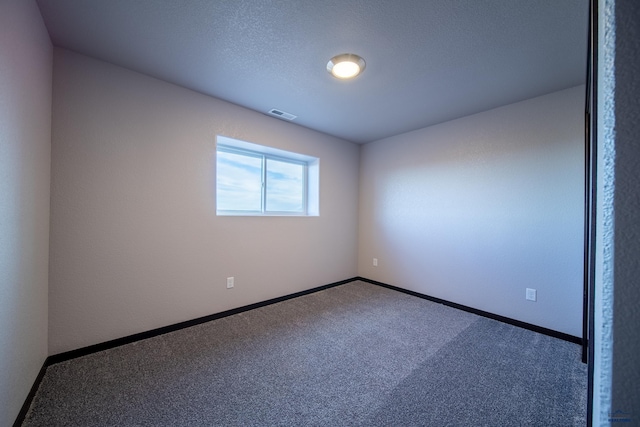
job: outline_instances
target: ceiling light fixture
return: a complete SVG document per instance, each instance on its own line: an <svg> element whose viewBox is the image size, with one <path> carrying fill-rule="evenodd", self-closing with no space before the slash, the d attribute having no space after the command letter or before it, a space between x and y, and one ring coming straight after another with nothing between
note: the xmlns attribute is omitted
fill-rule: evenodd
<svg viewBox="0 0 640 427"><path fill-rule="evenodd" d="M327 69L334 77L342 79L348 79L353 78L360 74L365 68L365 63L364 59L357 55L353 54L342 54L334 57L327 63Z"/></svg>

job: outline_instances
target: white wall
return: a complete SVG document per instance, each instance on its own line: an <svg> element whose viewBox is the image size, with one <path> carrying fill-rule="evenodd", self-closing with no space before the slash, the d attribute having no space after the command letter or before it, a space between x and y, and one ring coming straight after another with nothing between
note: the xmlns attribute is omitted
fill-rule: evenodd
<svg viewBox="0 0 640 427"><path fill-rule="evenodd" d="M354 277L357 263L357 234L358 146L164 82L58 48L54 55L51 234L49 352L54 354ZM320 217L215 217L215 139L218 134L320 158ZM226 290L227 276L235 276L235 289Z"/></svg>
<svg viewBox="0 0 640 427"><path fill-rule="evenodd" d="M0 2L0 425L12 425L47 355L47 278L48 274L51 102L52 47L38 8L33 0L10 0Z"/></svg>
<svg viewBox="0 0 640 427"><path fill-rule="evenodd" d="M612 373L613 287L613 247L614 243L613 226L614 205L613 200L614 191L615 135L614 91L615 87L614 69L615 49L615 6L613 0L605 0L598 3L598 27L597 118L596 215L595 226L596 236L594 249L596 253L593 302L594 308L593 343L593 358L592 362L593 376L593 405L592 416L594 426L610 425Z"/></svg>
<svg viewBox="0 0 640 427"><path fill-rule="evenodd" d="M360 173L359 275L457 303L576 336L582 336L583 240L584 85L368 144L362 147ZM537 289L538 302L525 301L526 287ZM372 266L373 257L379 258L379 267Z"/></svg>
<svg viewBox="0 0 640 427"><path fill-rule="evenodd" d="M638 385L640 381L640 364L637 357L640 352L640 335L637 330L640 323L640 289L638 285L640 242L640 151L640 109L637 101L640 96L640 64L638 60L640 53L640 3L634 0L608 0L599 2L598 65L598 105L597 118L598 140L596 246L596 263L594 307L593 414L593 425L603 426L618 425L621 421L633 426L640 424L640 395Z"/></svg>
<svg viewBox="0 0 640 427"><path fill-rule="evenodd" d="M634 0L615 0L615 148L614 207L615 213L613 221L614 240L613 257L613 368L611 402L611 411L622 411L628 414L634 426L640 424L640 363L638 359L640 352L640 210L640 110L638 103L640 92L640 4Z"/></svg>

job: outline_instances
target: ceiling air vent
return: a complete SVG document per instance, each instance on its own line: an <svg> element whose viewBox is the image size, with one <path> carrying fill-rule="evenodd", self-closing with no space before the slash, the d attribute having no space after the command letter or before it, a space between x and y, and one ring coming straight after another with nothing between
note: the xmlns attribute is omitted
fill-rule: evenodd
<svg viewBox="0 0 640 427"><path fill-rule="evenodd" d="M270 109L269 114L273 115L280 118L288 120L292 120L298 117L294 115L277 109Z"/></svg>

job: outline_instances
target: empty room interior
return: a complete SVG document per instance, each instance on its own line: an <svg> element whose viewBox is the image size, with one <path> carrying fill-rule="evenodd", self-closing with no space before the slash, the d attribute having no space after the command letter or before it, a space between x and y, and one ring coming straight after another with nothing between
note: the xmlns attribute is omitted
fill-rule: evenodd
<svg viewBox="0 0 640 427"><path fill-rule="evenodd" d="M423 401L440 399L448 423L479 416L513 425L533 425L543 419L554 425L607 424L615 421L640 422L637 393L630 392L639 369L632 356L638 348L636 273L637 229L637 144L630 136L637 127L633 90L622 90L623 82L637 82L638 43L631 29L639 7L627 1L310 1L206 1L2 0L0 16L0 425L69 425L90 419L97 425L152 425L182 416L183 425L427 425L437 415ZM510 377L477 373L477 391L456 376L464 359L533 380L517 387ZM446 406L456 386L464 388L463 399L487 401L472 415ZM554 357L568 357L566 373L580 388L557 386ZM83 410L64 400L67 387L94 412L93 418L61 418ZM130 387L97 406L86 397L130 381ZM351 79L336 75L345 57L359 67ZM188 399L173 395L199 383L204 374L214 376ZM129 398L135 407L104 416L101 405L125 405ZM563 392L579 401L577 415L567 413ZM616 86L607 83L606 68L615 59ZM154 384L149 373L164 370L170 378ZM607 27L612 11L617 12L617 27ZM431 375L450 368L447 381ZM600 109L587 108L597 92ZM599 151L588 150L590 131ZM70 405L56 414L50 405ZM545 371L552 391L544 392ZM523 366L530 355L537 366ZM208 394L226 394L220 402Z"/></svg>

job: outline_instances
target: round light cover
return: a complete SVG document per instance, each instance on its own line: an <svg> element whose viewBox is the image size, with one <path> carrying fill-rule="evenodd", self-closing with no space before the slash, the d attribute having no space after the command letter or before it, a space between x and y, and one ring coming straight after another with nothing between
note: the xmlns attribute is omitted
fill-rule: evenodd
<svg viewBox="0 0 640 427"><path fill-rule="evenodd" d="M357 55L353 54L343 54L333 57L327 64L327 69L334 77L342 79L349 79L357 76L363 71L366 65L364 59Z"/></svg>

